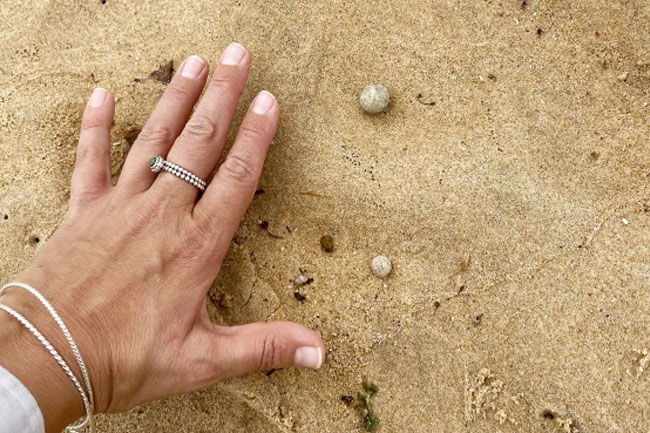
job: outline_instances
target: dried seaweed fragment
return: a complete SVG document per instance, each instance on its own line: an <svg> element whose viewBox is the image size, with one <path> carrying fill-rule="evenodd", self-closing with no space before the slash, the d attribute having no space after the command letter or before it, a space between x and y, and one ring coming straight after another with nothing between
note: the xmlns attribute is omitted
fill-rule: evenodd
<svg viewBox="0 0 650 433"><path fill-rule="evenodd" d="M165 84L169 84L174 73L173 60L168 61L160 64L159 68L151 73L150 77L155 79L160 82Z"/></svg>

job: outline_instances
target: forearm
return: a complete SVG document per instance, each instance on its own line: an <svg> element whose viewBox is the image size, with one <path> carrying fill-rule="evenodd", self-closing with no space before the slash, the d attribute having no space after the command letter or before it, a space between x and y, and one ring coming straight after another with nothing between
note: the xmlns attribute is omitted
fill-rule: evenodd
<svg viewBox="0 0 650 433"><path fill-rule="evenodd" d="M0 311L0 365L17 377L30 392L40 407L44 420L47 433L58 433L66 426L83 415L83 407L81 399L72 383L52 356L30 332L14 318L4 311ZM53 322L49 323L49 314L39 309L37 304L33 302L24 294L14 289L0 297L0 302L16 310L28 319L45 335L73 369L74 362L68 355L67 344Z"/></svg>

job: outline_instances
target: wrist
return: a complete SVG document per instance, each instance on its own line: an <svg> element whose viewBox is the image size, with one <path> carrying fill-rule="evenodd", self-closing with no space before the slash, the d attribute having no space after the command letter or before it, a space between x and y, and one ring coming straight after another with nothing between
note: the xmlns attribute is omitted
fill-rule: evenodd
<svg viewBox="0 0 650 433"><path fill-rule="evenodd" d="M109 412L112 399L112 379L111 344L101 312L102 306L91 295L86 299L78 295L89 293L85 286L93 286L80 278L72 278L68 272L61 272L61 266L41 254L24 270L13 279L28 284L39 291L52 305L65 323L76 344L85 364L91 384L94 398L94 413ZM0 297L0 301L20 312L40 330L64 359L79 381L83 383L82 375L69 343L47 309L28 291L18 287L9 287ZM81 411L72 421L85 414L82 400L73 383L49 353L30 332L14 319L9 316L21 329L28 339L43 356L51 358L49 362L68 387L74 391L73 395L76 405ZM52 237L46 246L46 250L54 242Z"/></svg>
<svg viewBox="0 0 650 433"><path fill-rule="evenodd" d="M82 401L75 387L53 357L42 345L35 336L13 317L4 311L0 311L0 364L18 378L30 392L37 402L45 422L46 432L59 432L66 426L82 416L84 412ZM54 328L43 324L43 313L36 308L36 304L29 302L23 294L8 291L0 297L0 302L23 314L47 338L71 367L71 360L64 349L65 339L59 338L52 332L44 332Z"/></svg>

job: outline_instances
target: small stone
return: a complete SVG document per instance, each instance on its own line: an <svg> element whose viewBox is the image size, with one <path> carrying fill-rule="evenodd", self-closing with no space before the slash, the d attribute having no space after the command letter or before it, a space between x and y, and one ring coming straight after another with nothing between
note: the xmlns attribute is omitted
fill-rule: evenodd
<svg viewBox="0 0 650 433"><path fill-rule="evenodd" d="M152 168L155 164L157 159L157 157L152 157L149 161L150 168L151 166Z"/></svg>
<svg viewBox="0 0 650 433"><path fill-rule="evenodd" d="M616 76L617 80L622 81L626 81L629 75L627 71L625 71Z"/></svg>
<svg viewBox="0 0 650 433"><path fill-rule="evenodd" d="M391 273L392 269L392 263L390 258L384 255L380 255L373 258L371 264L371 269L374 275L381 278L385 278Z"/></svg>
<svg viewBox="0 0 650 433"><path fill-rule="evenodd" d="M389 104L390 100L388 89L382 85L375 84L365 87L360 96L360 103L363 110L367 113L372 114L376 114L384 111Z"/></svg>
<svg viewBox="0 0 650 433"><path fill-rule="evenodd" d="M320 239L321 248L326 252L330 253L333 252L334 248L334 241L332 236L328 235L323 235Z"/></svg>
<svg viewBox="0 0 650 433"><path fill-rule="evenodd" d="M304 275L301 275L294 280L295 284L300 286L306 284L308 280L308 277Z"/></svg>

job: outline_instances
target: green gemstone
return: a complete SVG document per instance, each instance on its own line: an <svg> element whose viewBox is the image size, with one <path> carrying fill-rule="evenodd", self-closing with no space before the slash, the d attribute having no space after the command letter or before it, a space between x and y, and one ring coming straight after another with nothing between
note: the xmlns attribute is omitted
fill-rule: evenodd
<svg viewBox="0 0 650 433"><path fill-rule="evenodd" d="M157 157L152 157L149 161L150 168L151 166L152 168L155 164L157 159Z"/></svg>

